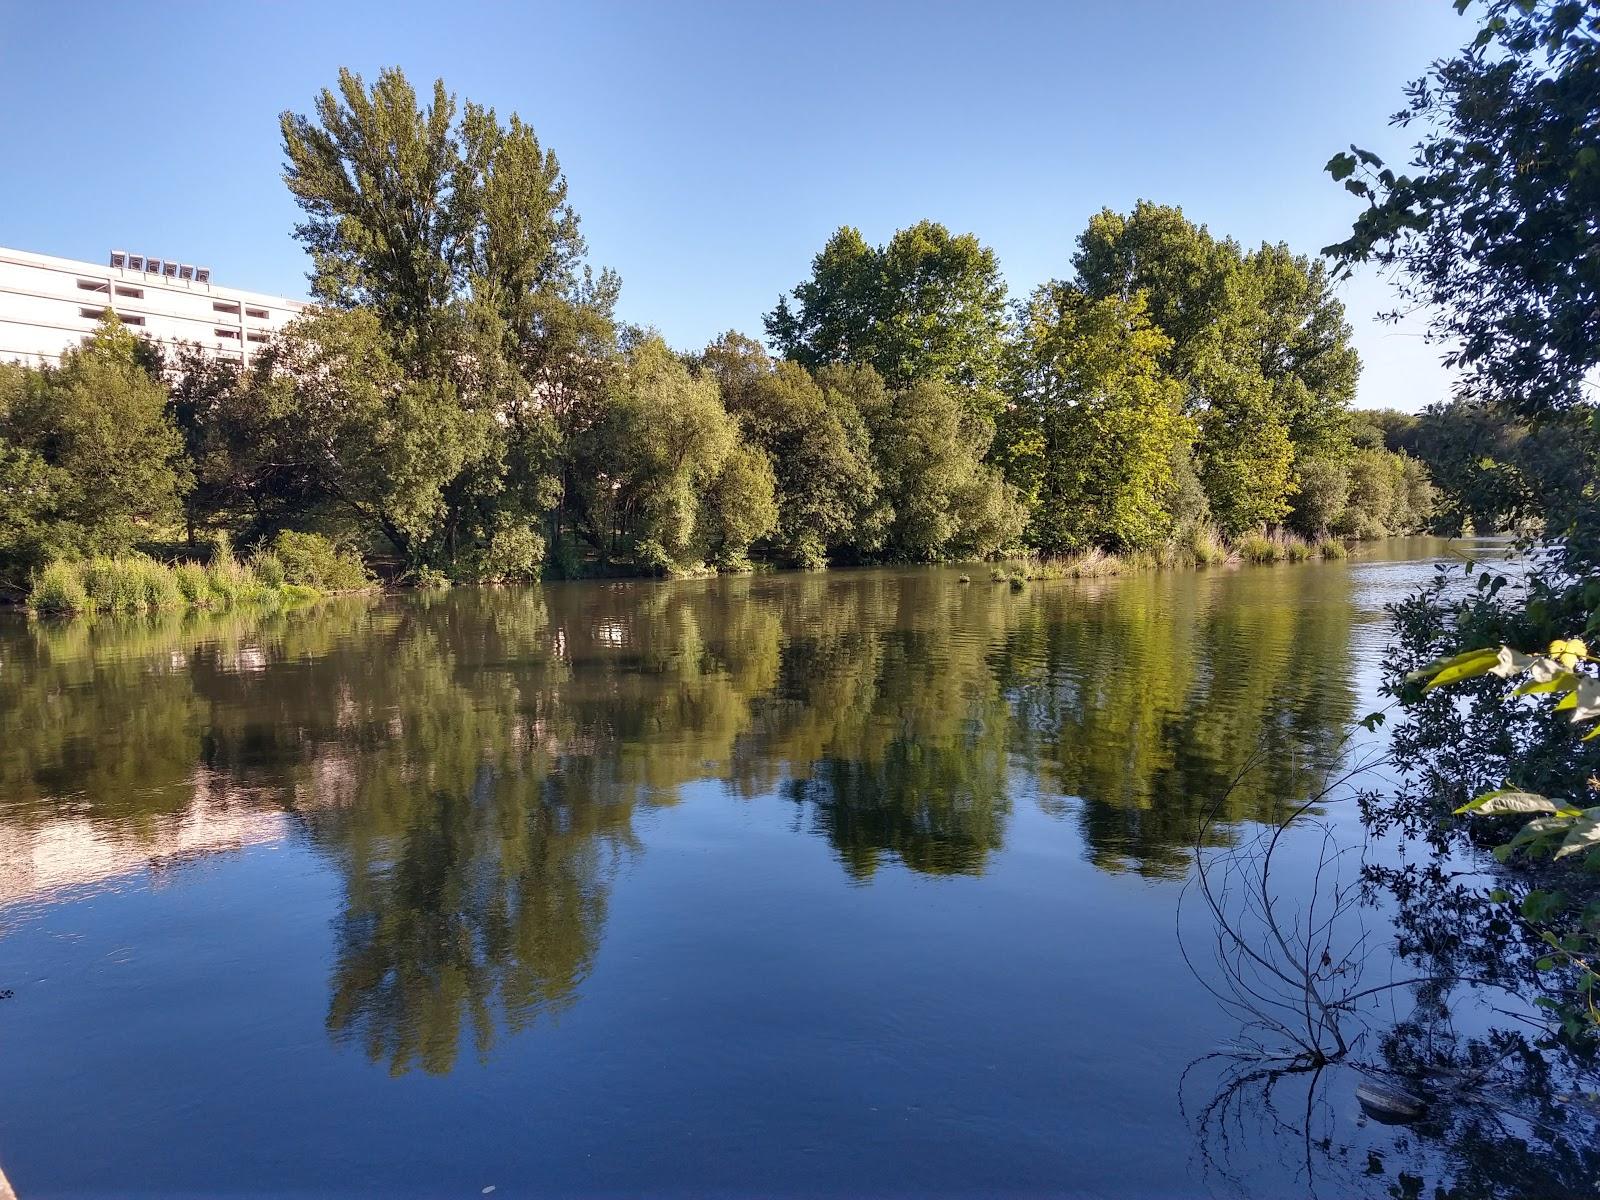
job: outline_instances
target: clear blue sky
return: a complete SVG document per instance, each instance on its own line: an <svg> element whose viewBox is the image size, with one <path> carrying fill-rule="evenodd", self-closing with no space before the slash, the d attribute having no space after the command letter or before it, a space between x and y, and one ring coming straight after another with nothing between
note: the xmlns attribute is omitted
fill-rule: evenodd
<svg viewBox="0 0 1600 1200"><path fill-rule="evenodd" d="M694 347L728 327L760 335L760 319L838 224L855 224L874 242L925 216L977 234L996 249L1014 296L1068 270L1073 240L1092 212L1146 198L1180 205L1215 231L1313 252L1346 229L1356 204L1320 171L1329 155L1352 141L1394 153L1408 140L1386 127L1406 80L1471 35L1446 0L1266 0L1220 3L760 3L358 3L104 4L0 0L0 155L0 244L97 261L112 247L211 265L219 282L303 296L306 262L290 234L297 212L281 182L277 113L303 110L344 64L368 76L397 63L419 86L440 75L456 94L523 115L561 158L596 262L621 272L624 318L658 327L675 346ZM1358 279L1344 293L1366 366L1359 403L1413 408L1443 395L1449 382L1415 326L1398 331L1372 322L1390 296L1381 280Z"/></svg>

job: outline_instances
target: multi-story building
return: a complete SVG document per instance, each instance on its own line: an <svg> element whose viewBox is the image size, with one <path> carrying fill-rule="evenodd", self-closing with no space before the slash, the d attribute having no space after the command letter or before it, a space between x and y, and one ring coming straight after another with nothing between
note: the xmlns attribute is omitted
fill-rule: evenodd
<svg viewBox="0 0 1600 1200"><path fill-rule="evenodd" d="M58 362L62 353L88 335L109 308L137 335L146 336L166 349L188 342L219 356L244 361L275 331L305 308L305 302L212 284L211 269L114 249L105 266L0 247L0 361L20 360L32 364Z"/></svg>

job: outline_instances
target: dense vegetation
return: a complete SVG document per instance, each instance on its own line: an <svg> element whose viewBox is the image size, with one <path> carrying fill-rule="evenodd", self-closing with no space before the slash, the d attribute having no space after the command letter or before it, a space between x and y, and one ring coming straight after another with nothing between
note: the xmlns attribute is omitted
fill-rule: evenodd
<svg viewBox="0 0 1600 1200"><path fill-rule="evenodd" d="M1141 552L1291 531L1304 538L1379 536L1422 527L1432 516L1432 487L1408 450L1358 442L1348 411L1360 366L1324 266L1276 244L1248 250L1155 203L1093 217L1065 276L1010 306L994 253L974 237L923 221L877 247L841 228L765 321L774 358L755 340L730 332L696 353L674 353L654 334L616 321L617 276L592 269L560 164L527 124L434 89L424 101L395 69L370 86L347 70L308 114L282 117L287 184L305 214L295 233L311 254L315 307L242 366L182 350L166 360L111 322L55 368L0 368L0 473L14 502L0 518L0 586L17 595L53 559L118 554L181 531L191 544L224 533L251 550L286 530L319 531L416 579L513 580L553 573L743 569L754 560L811 567L834 561L926 561L1014 549L1046 554Z"/></svg>
<svg viewBox="0 0 1600 1200"><path fill-rule="evenodd" d="M1451 524L1538 521L1522 570L1470 566L1465 589L1448 576L1398 610L1390 686L1403 711L1393 744L1406 781L1397 801L1369 803L1369 818L1380 831L1398 826L1431 841L1439 858L1371 873L1401 898L1412 941L1447 971L1472 971L1540 1001L1554 1016L1552 1034L1592 1051L1600 1010L1600 745L1592 735L1600 694L1591 642L1600 631L1600 418L1592 399L1593 373L1600 360L1600 257L1597 253L1600 155L1593 133L1600 118L1600 4L1495 0L1471 45L1412 85L1398 122L1425 129L1407 176L1357 147L1330 160L1329 172L1368 202L1348 240L1328 249L1342 265L1371 260L1395 269L1408 300L1429 304L1435 333L1465 377L1458 401L1412 418L1382 413L1373 423L1387 444L1416 452L1444 485ZM1463 884L1443 856L1486 839L1511 866L1489 889Z"/></svg>

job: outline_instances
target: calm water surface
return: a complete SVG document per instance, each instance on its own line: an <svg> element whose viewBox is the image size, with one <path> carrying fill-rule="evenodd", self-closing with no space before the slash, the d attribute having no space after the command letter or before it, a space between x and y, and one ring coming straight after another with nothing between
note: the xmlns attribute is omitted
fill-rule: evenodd
<svg viewBox="0 0 1600 1200"><path fill-rule="evenodd" d="M1383 607L1429 576L1443 543L1394 542L1345 562L1034 584L1018 594L949 569L849 571L677 583L593 583L330 602L296 614L128 624L0 623L0 989L0 1160L21 1196L258 1195L878 1194L1180 1195L1212 1189L1177 1099L1180 1072L1235 1030L1182 966L1173 919L1198 820L1254 751L1264 762L1228 799L1226 838L1274 816L1339 755L1349 722L1368 710L1385 633ZM1295 1180L1265 1149L1257 1178Z"/></svg>

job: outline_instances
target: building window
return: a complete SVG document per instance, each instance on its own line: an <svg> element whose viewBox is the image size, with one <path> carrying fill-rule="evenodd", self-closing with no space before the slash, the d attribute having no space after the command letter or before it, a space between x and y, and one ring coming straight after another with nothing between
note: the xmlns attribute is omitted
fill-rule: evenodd
<svg viewBox="0 0 1600 1200"><path fill-rule="evenodd" d="M240 311L240 306L236 303L230 303L219 301L214 301L213 305L214 311L237 315Z"/></svg>
<svg viewBox="0 0 1600 1200"><path fill-rule="evenodd" d="M100 308L86 308L80 308L80 317L92 320L102 320L111 310ZM146 318L136 315L116 314L121 322L125 325L134 326L143 326Z"/></svg>
<svg viewBox="0 0 1600 1200"><path fill-rule="evenodd" d="M218 338L229 339L238 339L240 335L238 330L222 328L219 327L214 329L214 333Z"/></svg>
<svg viewBox="0 0 1600 1200"><path fill-rule="evenodd" d="M144 295L143 289L121 285L117 285L115 289L115 294L119 297L138 299L142 299Z"/></svg>
<svg viewBox="0 0 1600 1200"><path fill-rule="evenodd" d="M77 279L77 286L79 290L102 293L106 293L108 290L107 282L91 280Z"/></svg>
<svg viewBox="0 0 1600 1200"><path fill-rule="evenodd" d="M258 308L246 308L246 315L252 318L266 319L269 315L267 310Z"/></svg>

